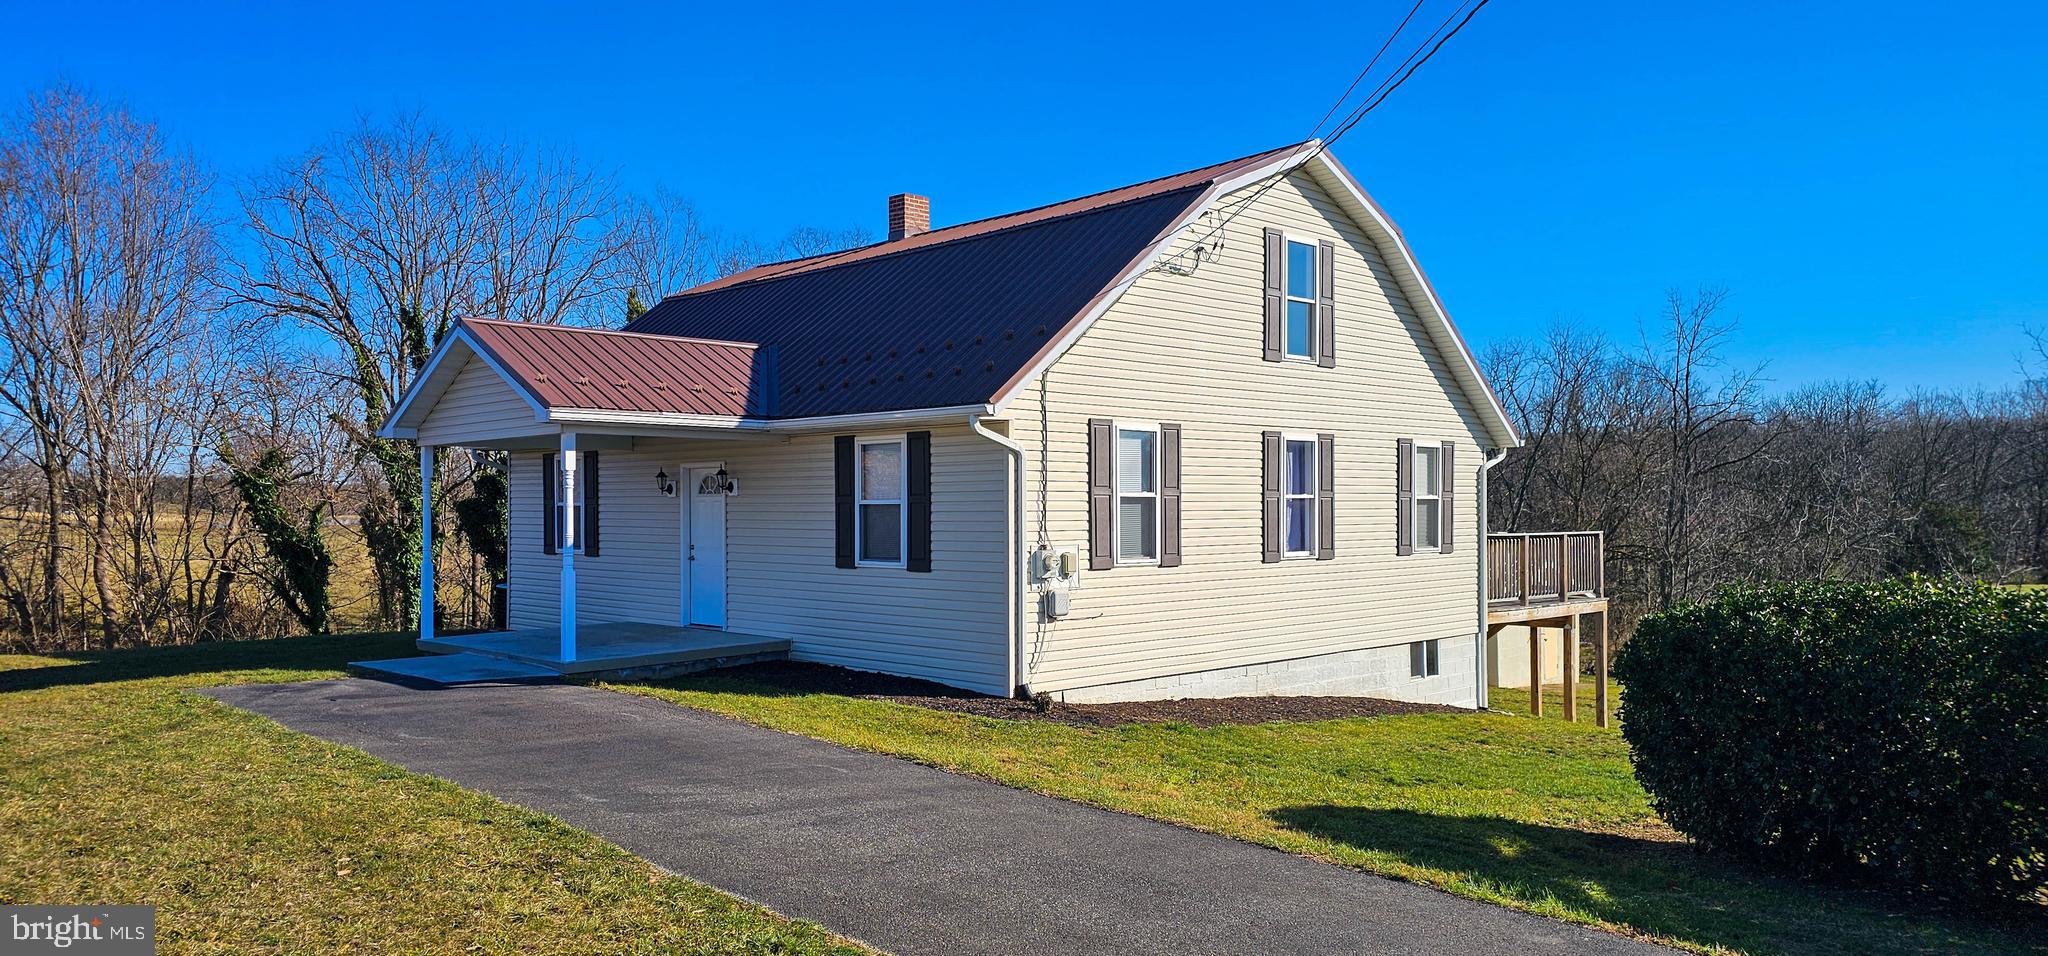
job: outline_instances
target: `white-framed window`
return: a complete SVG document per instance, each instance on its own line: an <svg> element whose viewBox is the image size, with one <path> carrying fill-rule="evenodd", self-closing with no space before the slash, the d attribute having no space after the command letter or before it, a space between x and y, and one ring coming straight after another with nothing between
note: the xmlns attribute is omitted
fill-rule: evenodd
<svg viewBox="0 0 2048 956"><path fill-rule="evenodd" d="M1317 461L1318 442L1314 436L1283 435L1282 462L1282 496L1283 555L1287 557L1314 557L1317 552L1318 517L1317 508L1319 465Z"/></svg>
<svg viewBox="0 0 2048 956"><path fill-rule="evenodd" d="M564 536L566 525L567 502L563 490L562 454L546 457L551 470L545 477L553 489L554 513L553 518L554 546L558 552L565 547ZM576 471L577 479L574 490L576 524L575 547L581 552L586 540L584 530L587 526L587 510L584 505L588 483L588 456L581 456Z"/></svg>
<svg viewBox="0 0 2048 956"><path fill-rule="evenodd" d="M1315 309L1318 292L1318 246L1311 242L1303 242L1289 238L1284 241L1284 352L1287 358L1309 360L1315 359Z"/></svg>
<svg viewBox="0 0 2048 956"><path fill-rule="evenodd" d="M1440 639L1409 643L1410 659L1410 672L1412 680L1440 675Z"/></svg>
<svg viewBox="0 0 2048 956"><path fill-rule="evenodd" d="M905 542L907 537L906 480L906 443L903 435L857 439L856 444L855 531L857 564L863 566L901 567L905 565Z"/></svg>
<svg viewBox="0 0 2048 956"><path fill-rule="evenodd" d="M1160 554L1159 491L1160 439L1158 425L1118 422L1116 426L1114 473L1115 557L1118 564L1142 564L1158 562Z"/></svg>
<svg viewBox="0 0 2048 956"><path fill-rule="evenodd" d="M1417 550L1440 550L1442 541L1443 487L1442 449L1437 443L1417 441L1414 445L1412 523L1414 531L1414 545Z"/></svg>

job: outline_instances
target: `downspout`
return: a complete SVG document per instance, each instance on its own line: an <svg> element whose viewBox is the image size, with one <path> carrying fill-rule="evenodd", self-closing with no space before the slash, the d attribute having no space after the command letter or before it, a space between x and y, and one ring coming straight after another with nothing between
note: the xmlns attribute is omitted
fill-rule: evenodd
<svg viewBox="0 0 2048 956"><path fill-rule="evenodd" d="M986 428L984 424L985 412L969 415L968 425L972 431L1002 447L1011 457L1013 465L1010 496L1013 509L1008 537L1012 560L1006 562L1006 592L1010 605L1007 615L1009 655L1009 686L1014 694L1022 693L1029 681L1023 644L1024 638L1025 599L1023 585L1027 574L1023 563L1028 560L1023 546L1025 465L1023 448L1011 439Z"/></svg>
<svg viewBox="0 0 2048 956"><path fill-rule="evenodd" d="M1475 671L1477 676L1476 699L1480 710L1488 709L1489 703L1489 683L1487 646L1490 635L1487 620L1489 605L1487 590L1488 573L1487 564L1489 548L1487 535L1490 530L1488 510L1488 487L1490 471L1505 458L1508 448L1490 449L1483 462L1478 481L1478 619L1480 626L1477 638L1478 651Z"/></svg>

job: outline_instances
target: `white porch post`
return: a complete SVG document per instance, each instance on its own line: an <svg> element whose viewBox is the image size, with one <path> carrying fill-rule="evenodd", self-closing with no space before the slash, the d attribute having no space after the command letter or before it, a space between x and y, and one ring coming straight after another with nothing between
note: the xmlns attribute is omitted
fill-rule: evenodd
<svg viewBox="0 0 2048 956"><path fill-rule="evenodd" d="M418 630L419 640L427 641L435 637L435 574L433 528L433 504L435 447L423 444L418 447L421 482L421 555L419 579L419 607Z"/></svg>
<svg viewBox="0 0 2048 956"><path fill-rule="evenodd" d="M562 485L557 490L562 504L560 529L561 533L560 551L562 562L560 581L560 659L564 661L576 660L576 586L574 554L581 544L577 529L578 511L576 494L578 462L575 432L565 430L560 437L559 467Z"/></svg>

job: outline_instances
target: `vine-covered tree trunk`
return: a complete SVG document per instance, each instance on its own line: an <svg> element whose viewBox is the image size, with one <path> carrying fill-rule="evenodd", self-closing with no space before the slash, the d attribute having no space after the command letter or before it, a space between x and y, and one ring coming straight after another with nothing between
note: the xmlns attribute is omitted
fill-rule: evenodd
<svg viewBox="0 0 2048 956"><path fill-rule="evenodd" d="M306 630L316 634L329 632L331 609L330 585L334 559L322 533L327 506L323 500L308 508L303 524L294 519L283 492L291 480L289 455L276 446L261 453L253 465L245 466L236 461L231 449L222 446L219 455L230 471L230 480L248 508L252 522L277 566L272 582L274 592Z"/></svg>

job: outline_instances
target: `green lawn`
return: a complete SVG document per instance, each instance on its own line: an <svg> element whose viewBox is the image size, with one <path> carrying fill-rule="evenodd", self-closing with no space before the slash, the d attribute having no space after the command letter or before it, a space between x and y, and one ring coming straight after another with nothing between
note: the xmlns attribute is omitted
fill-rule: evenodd
<svg viewBox="0 0 2048 956"><path fill-rule="evenodd" d="M611 844L549 818L294 732L183 690L232 682L301 680L339 676L342 661L410 653L405 637L291 639L53 659L0 655L0 903L156 903L164 953L369 952L444 953L849 953L861 951L810 924L795 923L686 879L669 876Z"/></svg>
<svg viewBox="0 0 2048 956"><path fill-rule="evenodd" d="M1578 725L1557 720L1560 698L1552 687L1543 720L1508 714L1445 714L1201 729L1182 725L1138 725L1106 729L973 717L879 701L790 691L709 674L655 685L610 685L760 724L1122 811L1137 813L1437 887L1464 896L1708 951L1821 954L2047 951L2048 927L2030 914L1993 926L1942 912L1932 901L1894 899L1773 879L1696 854L1656 817L1631 772L1621 736L1592 726L1592 688L1586 686ZM1527 693L1497 692L1494 707L1525 712Z"/></svg>

